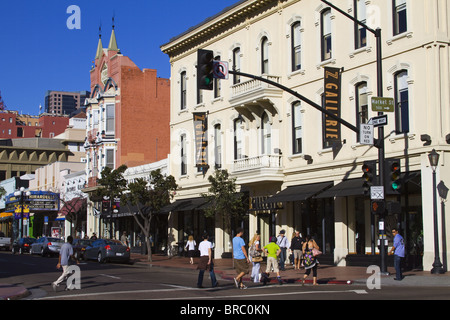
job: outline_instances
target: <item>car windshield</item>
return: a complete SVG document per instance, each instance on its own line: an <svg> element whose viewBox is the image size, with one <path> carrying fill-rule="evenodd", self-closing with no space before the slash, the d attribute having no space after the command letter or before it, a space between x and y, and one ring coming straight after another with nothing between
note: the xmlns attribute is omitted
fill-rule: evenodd
<svg viewBox="0 0 450 320"><path fill-rule="evenodd" d="M23 238L23 242L26 243L31 244L29 243L33 243L37 240L33 238Z"/></svg>
<svg viewBox="0 0 450 320"><path fill-rule="evenodd" d="M62 242L62 240L57 238L48 238L47 240L50 242Z"/></svg>
<svg viewBox="0 0 450 320"><path fill-rule="evenodd" d="M105 240L105 243L108 245L123 245L120 241L116 240Z"/></svg>
<svg viewBox="0 0 450 320"><path fill-rule="evenodd" d="M87 246L91 244L91 241L89 240L78 240L77 244Z"/></svg>

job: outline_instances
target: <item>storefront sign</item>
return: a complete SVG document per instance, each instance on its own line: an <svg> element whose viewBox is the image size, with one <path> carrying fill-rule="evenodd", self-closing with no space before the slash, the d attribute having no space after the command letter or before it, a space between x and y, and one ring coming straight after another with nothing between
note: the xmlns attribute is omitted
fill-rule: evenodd
<svg viewBox="0 0 450 320"><path fill-rule="evenodd" d="M340 69L336 68L325 67L324 86L324 108L338 117L342 116L341 115L341 78ZM339 122L333 119L327 115L325 115L324 138L326 144L330 146L334 143L341 143L341 133L340 126Z"/></svg>

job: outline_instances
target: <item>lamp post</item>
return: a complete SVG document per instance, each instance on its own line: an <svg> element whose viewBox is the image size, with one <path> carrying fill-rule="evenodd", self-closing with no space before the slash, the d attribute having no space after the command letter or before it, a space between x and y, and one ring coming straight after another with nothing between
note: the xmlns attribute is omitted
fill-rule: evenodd
<svg viewBox="0 0 450 320"><path fill-rule="evenodd" d="M31 193L29 191L25 192L25 188L23 187L21 187L18 191L14 192L14 194L16 197L20 197L21 215L19 221L20 219L19 226L19 239L23 237L23 227L24 203L24 195L29 196Z"/></svg>
<svg viewBox="0 0 450 320"><path fill-rule="evenodd" d="M433 208L434 230L434 242L435 256L431 271L432 274L441 274L445 273L443 266L440 260L439 253L438 227L437 216L437 205L436 188L437 190L436 181L436 169L438 165L439 161L439 155L434 148L428 155L430 165L432 169L433 175Z"/></svg>

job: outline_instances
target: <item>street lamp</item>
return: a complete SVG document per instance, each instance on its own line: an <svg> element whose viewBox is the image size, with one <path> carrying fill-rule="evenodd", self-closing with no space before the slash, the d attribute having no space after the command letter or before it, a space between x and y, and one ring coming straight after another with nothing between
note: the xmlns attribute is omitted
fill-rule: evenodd
<svg viewBox="0 0 450 320"><path fill-rule="evenodd" d="M24 203L24 195L28 196L32 194L29 191L25 192L25 188L23 187L21 187L18 191L14 192L14 194L16 197L20 197L21 214L19 226L19 239L23 237L23 227Z"/></svg>
<svg viewBox="0 0 450 320"><path fill-rule="evenodd" d="M437 210L437 205L436 188L437 190L436 181L436 169L438 165L439 161L439 155L434 148L428 155L430 165L432 169L433 175L433 208L434 230L434 238L435 256L431 271L432 274L441 274L445 273L444 269L439 257L439 246L438 233Z"/></svg>

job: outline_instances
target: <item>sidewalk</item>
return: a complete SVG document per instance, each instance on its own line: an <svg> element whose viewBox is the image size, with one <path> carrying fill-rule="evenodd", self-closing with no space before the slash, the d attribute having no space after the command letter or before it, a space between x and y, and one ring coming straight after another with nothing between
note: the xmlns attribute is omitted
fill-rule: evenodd
<svg viewBox="0 0 450 320"><path fill-rule="evenodd" d="M343 267L339 267L328 265L319 265L318 270L318 284L333 284L346 285L357 284L365 286L369 277L373 276L373 272L368 272L366 267L355 267L351 266ZM394 268L388 267L389 275L381 275L381 286L446 286L450 287L450 273L448 272L442 275L433 275L428 271L405 271L403 274L405 278L401 281L394 281L395 273ZM196 270L197 266L198 258L194 258L194 264L191 265L188 258L180 257L169 257L156 254L152 255L152 262L147 262L147 256L136 254L131 254L136 263L156 266L176 268L182 268ZM223 279L232 281L237 274L232 265L232 259L215 259L214 269L217 276ZM294 270L292 264L286 264L286 271L280 272L283 283L292 283L301 282L305 273L304 269L298 270ZM243 282L250 282L251 268L251 264L249 267L250 273L244 277ZM271 283L277 283L275 273L271 273ZM305 283L307 285L312 284L312 273L307 279ZM261 263L261 271L265 271L265 263Z"/></svg>
<svg viewBox="0 0 450 320"><path fill-rule="evenodd" d="M367 280L373 273L367 273L367 267L337 267L329 265L319 265L318 272L318 284L322 285L326 284L331 285L361 285L366 286ZM428 271L405 271L403 281L394 281L395 272L393 268L388 268L389 275L385 276L381 276L381 286L443 286L450 287L450 272L440 275L433 275ZM132 253L131 257L136 264L170 268L182 268L186 269L197 270L197 266L198 258L194 258L194 264L191 265L188 258L180 257L171 257L155 254L152 257L152 262L147 262L147 256ZM0 300L17 300L25 297L29 295L28 290L20 285L0 284ZM232 259L215 259L215 272L219 279L232 281L236 274L232 264ZM281 271L281 276L284 283L301 283L304 274L304 270L294 270L292 264L286 265L286 271ZM310 275L305 282L307 286L312 284L312 275ZM274 273L271 273L271 283L277 283ZM250 282L250 273L244 277L244 282ZM265 271L265 263L261 263L261 271ZM249 269L251 272L251 264Z"/></svg>

